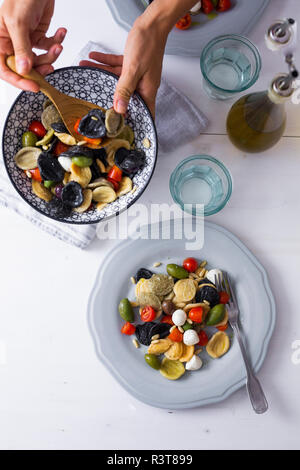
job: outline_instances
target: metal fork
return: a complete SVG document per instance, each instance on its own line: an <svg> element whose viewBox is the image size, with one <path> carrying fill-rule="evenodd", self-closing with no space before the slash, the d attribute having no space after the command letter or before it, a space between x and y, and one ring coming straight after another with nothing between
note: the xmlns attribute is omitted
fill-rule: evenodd
<svg viewBox="0 0 300 470"><path fill-rule="evenodd" d="M223 276L219 274L215 276L215 281L218 291L226 291L230 298L227 304L227 307L229 322L238 340L245 365L247 373L247 388L251 403L253 408L256 413L261 414L266 412L268 408L268 404L260 383L255 375L251 366L249 360L242 337L238 321L239 314L239 310L236 298L233 290L230 285L229 279L226 273L223 272Z"/></svg>

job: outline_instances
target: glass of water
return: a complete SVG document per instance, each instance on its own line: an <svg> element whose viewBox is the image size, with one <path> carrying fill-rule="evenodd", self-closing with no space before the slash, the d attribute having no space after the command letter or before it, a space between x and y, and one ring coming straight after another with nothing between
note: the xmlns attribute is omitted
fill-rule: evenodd
<svg viewBox="0 0 300 470"><path fill-rule="evenodd" d="M225 207L230 198L232 191L232 179L229 172L222 162L211 156L205 155L194 155L183 160L174 170L170 178L170 190L173 200L184 210L195 216L207 216L215 214Z"/></svg>
<svg viewBox="0 0 300 470"><path fill-rule="evenodd" d="M244 91L251 87L257 80L259 76L261 68L261 58L258 49L247 38L237 35L223 35L214 39L207 44L202 53L200 61L201 70L203 75L203 86L206 92L211 98L225 100L233 97L239 93Z"/></svg>

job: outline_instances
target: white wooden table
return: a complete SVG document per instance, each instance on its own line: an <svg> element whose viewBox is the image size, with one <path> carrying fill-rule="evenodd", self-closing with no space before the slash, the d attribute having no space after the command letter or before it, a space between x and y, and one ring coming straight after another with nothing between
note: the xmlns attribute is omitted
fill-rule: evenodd
<svg viewBox="0 0 300 470"><path fill-rule="evenodd" d="M300 165L300 107L292 104L288 106L289 118L285 136L275 148L261 155L244 155L231 145L225 133L225 117L231 104L210 101L202 90L199 59L167 56L164 63L164 75L188 96L209 116L210 124L206 134L172 153L159 156L156 172L140 202L148 204L155 202L171 202L168 186L170 170L186 156L196 153L208 153L222 160L231 171L234 181L234 192L228 205L221 213L209 219L233 231L256 254L268 271L277 302L278 316L276 328L266 359L259 375L269 401L270 411L259 417L252 412L244 387L221 404L187 411L170 412L149 407L135 400L123 390L97 360L87 325L86 312L87 299L99 265L113 242L96 241L84 252L50 237L7 209L0 207L1 227L0 257L1 261L0 356L0 449L7 449L226 449L300 449L299 425L300 415L300 366L292 363L292 342L300 340L299 291L300 247L300 198L299 187ZM66 66L72 63L77 53L89 39L100 42L118 52L122 51L127 34L113 22L104 0L85 0L84 9L80 0L57 1L56 13L51 30L64 25L69 29L64 52L57 65ZM263 58L264 68L255 89L264 89L275 73L285 70L282 59L269 52L264 45L264 31L274 19L293 16L300 20L300 4L298 0L271 0L271 5L250 37L259 47ZM2 123L17 92L1 82L0 87L0 117ZM300 53L296 60L300 68Z"/></svg>

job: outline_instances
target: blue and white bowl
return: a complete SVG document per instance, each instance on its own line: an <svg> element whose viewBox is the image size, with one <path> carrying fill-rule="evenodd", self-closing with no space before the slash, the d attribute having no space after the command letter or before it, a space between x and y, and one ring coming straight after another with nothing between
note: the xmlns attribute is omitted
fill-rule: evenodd
<svg viewBox="0 0 300 470"><path fill-rule="evenodd" d="M143 149L146 155L146 165L133 179L133 184L137 188L135 192L127 194L109 204L101 211L94 209L81 214L74 212L64 218L57 218L48 203L35 196L31 188L31 182L22 171L15 165L14 156L20 150L22 134L27 130L32 120L40 119L43 109L43 103L46 97L41 93L22 92L13 104L10 110L4 126L3 137L3 157L8 175L13 185L21 197L34 209L46 216L62 222L76 224L93 224L119 214L130 206L141 196L148 184L153 174L157 157L157 138L155 126L152 116L145 103L138 94L134 94L129 105L126 121L134 131L136 148ZM107 109L112 107L115 88L118 79L115 75L96 68L86 67L77 67L73 66L56 70L46 78L49 83L64 93L99 105ZM146 138L150 139L151 145L149 149L144 148L142 141Z"/></svg>

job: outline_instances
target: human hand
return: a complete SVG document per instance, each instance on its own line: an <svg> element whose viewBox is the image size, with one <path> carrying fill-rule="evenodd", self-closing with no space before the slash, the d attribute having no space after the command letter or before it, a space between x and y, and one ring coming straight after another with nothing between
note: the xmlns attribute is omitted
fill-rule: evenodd
<svg viewBox="0 0 300 470"><path fill-rule="evenodd" d="M21 89L35 92L39 91L39 85L33 81L25 79L16 74L9 69L6 64L6 56L14 54L16 57L17 72L23 75L29 72L33 67L43 75L50 73L54 70L52 64L59 56L63 48L61 44L63 41L67 32L65 28L59 28L56 32L54 36L48 38L46 35L54 10L54 6L55 0L5 0L0 8L0 78ZM45 54L37 55L31 50L34 48L45 50Z"/></svg>
<svg viewBox="0 0 300 470"><path fill-rule="evenodd" d="M155 111L155 103L157 91L160 84L164 51L167 35L159 31L155 31L155 28L145 28L138 19L129 33L125 48L124 56L97 52L90 52L89 58L100 63L84 60L80 62L80 66L93 66L114 73L120 77L115 91L114 102L114 108L118 113L123 114L126 112L130 98L135 90L142 96L154 117Z"/></svg>

